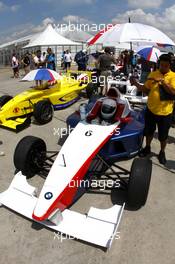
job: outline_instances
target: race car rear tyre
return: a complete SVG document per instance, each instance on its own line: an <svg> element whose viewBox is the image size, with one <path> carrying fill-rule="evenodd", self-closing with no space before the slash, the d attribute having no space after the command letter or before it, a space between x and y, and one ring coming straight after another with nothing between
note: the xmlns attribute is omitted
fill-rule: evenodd
<svg viewBox="0 0 175 264"><path fill-rule="evenodd" d="M40 124L44 124L48 123L52 120L53 116L53 108L51 103L47 100L43 100L38 102L34 105L34 110L33 114L36 121Z"/></svg>
<svg viewBox="0 0 175 264"><path fill-rule="evenodd" d="M145 205L147 199L150 183L152 171L152 161L148 159L144 158L135 158L132 164L128 185L127 200L127 204L129 207L138 209L143 206Z"/></svg>
<svg viewBox="0 0 175 264"><path fill-rule="evenodd" d="M41 139L37 137L31 136L27 136L20 140L16 147L14 154L14 164L17 170L21 171L25 176L30 177L31 177L38 173L43 168L43 164L46 158L46 146L45 142Z"/></svg>
<svg viewBox="0 0 175 264"><path fill-rule="evenodd" d="M7 102L13 98L12 96L8 95L4 95L0 97L0 107L1 107L7 103Z"/></svg>

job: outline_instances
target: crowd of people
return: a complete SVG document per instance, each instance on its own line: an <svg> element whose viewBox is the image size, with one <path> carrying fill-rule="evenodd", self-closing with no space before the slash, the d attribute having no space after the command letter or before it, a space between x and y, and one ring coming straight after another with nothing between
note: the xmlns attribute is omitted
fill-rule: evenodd
<svg viewBox="0 0 175 264"><path fill-rule="evenodd" d="M19 78L19 69L22 68L24 69L24 74L26 74L30 72L30 70L42 68L47 68L52 70L56 70L56 62L55 55L50 47L49 49L48 47L47 52L48 53L44 52L42 54L41 50L37 50L36 52L30 53L27 51L19 60L19 55L18 55L15 53L13 53L12 57L11 64L13 71L13 77L15 78Z"/></svg>

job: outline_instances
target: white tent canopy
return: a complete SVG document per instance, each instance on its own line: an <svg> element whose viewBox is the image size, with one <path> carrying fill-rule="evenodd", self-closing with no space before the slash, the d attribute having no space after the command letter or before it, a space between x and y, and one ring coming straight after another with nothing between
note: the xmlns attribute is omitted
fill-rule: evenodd
<svg viewBox="0 0 175 264"><path fill-rule="evenodd" d="M23 37L22 37L18 39L13 40L9 42L7 42L3 44L0 45L0 49L6 48L10 46L15 45L13 46L21 45L26 42L31 41L33 41L38 35L38 33L30 35Z"/></svg>
<svg viewBox="0 0 175 264"><path fill-rule="evenodd" d="M37 38L33 40L26 46L23 48L27 48L39 46L64 46L62 45L69 46L74 46L79 45L81 44L72 41L58 34L54 28L53 28L51 24L49 24L43 32L37 36Z"/></svg>

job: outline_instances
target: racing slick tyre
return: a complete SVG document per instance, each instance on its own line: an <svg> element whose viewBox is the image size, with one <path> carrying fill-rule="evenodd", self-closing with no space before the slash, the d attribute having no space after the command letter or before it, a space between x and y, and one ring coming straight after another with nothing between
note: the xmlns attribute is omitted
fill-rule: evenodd
<svg viewBox="0 0 175 264"><path fill-rule="evenodd" d="M7 102L13 98L12 96L8 95L4 95L0 97L0 107L1 107L7 103Z"/></svg>
<svg viewBox="0 0 175 264"><path fill-rule="evenodd" d="M127 201L127 205L132 208L136 208L138 209L143 206L145 205L147 199L150 183L152 171L152 161L148 159L144 158L135 158L133 162L131 168L131 170L128 184Z"/></svg>
<svg viewBox="0 0 175 264"><path fill-rule="evenodd" d="M46 157L46 146L45 142L41 139L37 137L31 136L27 136L20 140L16 147L14 154L14 164L17 170L21 171L25 176L30 177L34 176L36 174L42 169L44 161L45 161Z"/></svg>
<svg viewBox="0 0 175 264"><path fill-rule="evenodd" d="M52 120L53 116L53 108L51 103L47 100L43 100L38 102L34 105L34 110L33 114L36 121L40 124L44 124L48 123Z"/></svg>

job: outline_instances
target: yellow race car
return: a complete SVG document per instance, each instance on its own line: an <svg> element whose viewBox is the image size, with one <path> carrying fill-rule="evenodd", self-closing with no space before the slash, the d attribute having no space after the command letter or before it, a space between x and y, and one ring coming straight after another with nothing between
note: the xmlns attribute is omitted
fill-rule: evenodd
<svg viewBox="0 0 175 264"><path fill-rule="evenodd" d="M77 101L79 97L80 92L87 87L87 85L91 78L91 73L87 72L81 75L81 73L76 73L76 79L74 74L69 71L68 75L62 76L63 77L52 86L47 82L39 87L36 87L23 92L17 95L13 98L8 95L4 95L0 97L0 126L10 129L16 132L18 132L31 124L31 116L33 115L36 121L40 124L45 124L51 121L53 116L53 111L65 108Z"/></svg>

